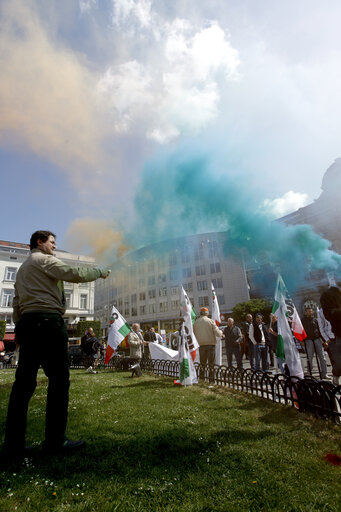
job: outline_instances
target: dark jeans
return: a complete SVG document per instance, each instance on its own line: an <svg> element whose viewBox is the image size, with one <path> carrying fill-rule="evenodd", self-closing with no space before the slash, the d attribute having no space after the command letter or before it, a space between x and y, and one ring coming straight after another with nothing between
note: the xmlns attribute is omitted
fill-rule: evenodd
<svg viewBox="0 0 341 512"><path fill-rule="evenodd" d="M215 345L201 345L199 349L200 360L200 364L204 367L207 363L210 367L209 372L209 381L210 383L214 382L214 373L212 368L215 363ZM204 377L204 373L202 369L200 373L200 378L203 379Z"/></svg>
<svg viewBox="0 0 341 512"><path fill-rule="evenodd" d="M242 362L242 358L241 354L240 347L239 345L226 344L226 349L227 361L228 367L232 367L232 359L234 354L236 361L238 369L243 367Z"/></svg>
<svg viewBox="0 0 341 512"><path fill-rule="evenodd" d="M264 371L268 370L267 369L268 347L266 345L258 344L254 346L255 352L255 368L256 370L260 370L260 361L262 361L262 370Z"/></svg>
<svg viewBox="0 0 341 512"><path fill-rule="evenodd" d="M66 439L65 434L68 410L69 381L68 337L63 319L59 314L47 313L27 313L22 315L15 328L16 336L20 349L18 366L9 401L4 444L5 447L20 451L24 448L28 405L37 385L36 378L40 364L48 378L45 432L45 444L56 446L61 445Z"/></svg>

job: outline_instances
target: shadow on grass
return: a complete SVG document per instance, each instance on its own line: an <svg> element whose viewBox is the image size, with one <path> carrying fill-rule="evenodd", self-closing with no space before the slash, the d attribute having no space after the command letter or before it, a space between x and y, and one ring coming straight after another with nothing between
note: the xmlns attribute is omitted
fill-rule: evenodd
<svg viewBox="0 0 341 512"><path fill-rule="evenodd" d="M207 466L207 456L214 457L220 450L222 445L228 444L231 450L228 459L228 464L231 470L238 470L242 465L245 471L248 467L248 460L245 452L245 448L241 446L244 442L250 443L250 433L242 430L224 430L214 433L206 439L192 435L182 429L167 429L150 437L140 433L135 435L131 434L127 439L121 439L116 442L103 436L88 444L84 450L70 456L45 457L37 452L33 462L35 468L39 469L39 473L54 480L63 479L69 474L76 474L81 478L98 481L107 479L111 476L115 476L119 480L126 479L133 480L163 473L190 473L203 472ZM252 435L252 442L262 441L276 434L263 431Z"/></svg>

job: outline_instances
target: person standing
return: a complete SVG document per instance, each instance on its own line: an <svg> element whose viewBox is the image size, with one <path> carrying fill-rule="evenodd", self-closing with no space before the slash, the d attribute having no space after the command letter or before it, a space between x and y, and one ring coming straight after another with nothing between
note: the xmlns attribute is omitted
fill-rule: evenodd
<svg viewBox="0 0 341 512"><path fill-rule="evenodd" d="M341 290L336 286L330 286L327 290L323 292L320 298L320 302L324 316L330 323L335 339L328 342L328 347L333 370L333 383L338 386L339 378L341 375Z"/></svg>
<svg viewBox="0 0 341 512"><path fill-rule="evenodd" d="M313 363L314 353L316 356L321 380L328 379L327 371L327 367L322 340L317 320L313 315L313 310L310 306L304 310L304 315L301 320L302 320L302 324L307 335L307 337L304 341L306 349L307 357L307 367L306 371L311 375L313 370Z"/></svg>
<svg viewBox="0 0 341 512"><path fill-rule="evenodd" d="M62 316L66 310L63 282L88 282L107 277L111 271L94 268L70 266L54 256L52 252L56 249L55 236L51 231L37 231L31 235L30 244L31 253L17 272L13 304L16 339L20 348L19 362L9 401L4 442L1 455L3 460L23 457L25 453L25 437L28 406L37 384L36 379L40 364L48 378L48 387L46 411L44 450L48 453L65 453L81 447L85 444L83 440L71 441L66 436L66 430L68 410L69 384L68 338L65 324Z"/></svg>
<svg viewBox="0 0 341 512"><path fill-rule="evenodd" d="M253 318L251 314L247 314L245 317L245 321L242 325L242 331L247 349L247 354L250 361L250 363L251 369L255 369L255 351L254 346L249 336L250 325L252 324L253 320Z"/></svg>
<svg viewBox="0 0 341 512"><path fill-rule="evenodd" d="M140 327L138 323L134 323L132 326L132 330L128 336L128 341L130 349L130 359L134 361L139 363L142 358L144 346L144 341L142 336L140 332Z"/></svg>
<svg viewBox="0 0 341 512"><path fill-rule="evenodd" d="M223 333L212 319L208 318L209 313L207 307L202 307L200 311L200 317L195 320L193 327L194 334L199 344L200 364L202 368L208 364L210 368L209 373L209 379L210 383L214 383L213 374L213 366L215 362L215 356L216 338L222 337ZM201 374L200 378L203 378L203 371L201 368Z"/></svg>
<svg viewBox="0 0 341 512"><path fill-rule="evenodd" d="M227 326L224 331L226 351L228 367L231 368L232 366L232 359L234 354L238 368L241 369L243 368L242 359L240 348L241 343L242 339L242 333L239 327L234 325L234 319L230 317L227 321Z"/></svg>
<svg viewBox="0 0 341 512"><path fill-rule="evenodd" d="M254 322L250 325L249 336L254 346L255 354L255 369L260 371L260 361L262 361L262 370L265 371L267 370L268 355L268 345L270 341L265 325L263 322L263 317L261 313L257 313L256 317Z"/></svg>

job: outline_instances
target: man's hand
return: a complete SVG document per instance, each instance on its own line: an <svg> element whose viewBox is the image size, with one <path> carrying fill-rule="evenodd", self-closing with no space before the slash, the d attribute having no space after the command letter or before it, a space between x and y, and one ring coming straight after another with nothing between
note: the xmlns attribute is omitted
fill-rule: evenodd
<svg viewBox="0 0 341 512"><path fill-rule="evenodd" d="M111 271L110 269L105 269L107 270L101 270L102 275L100 276L104 279L105 279L110 275Z"/></svg>

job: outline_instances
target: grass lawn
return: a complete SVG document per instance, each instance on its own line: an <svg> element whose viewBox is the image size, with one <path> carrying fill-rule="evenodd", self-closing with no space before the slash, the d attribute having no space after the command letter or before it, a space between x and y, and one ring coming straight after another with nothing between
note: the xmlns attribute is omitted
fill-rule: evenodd
<svg viewBox="0 0 341 512"><path fill-rule="evenodd" d="M170 378L147 375L132 379L129 373L102 371L96 375L88 374L83 370L72 370L71 378L68 434L71 439L86 439L86 449L69 457L42 457L38 449L43 437L47 378L39 372L38 386L30 404L27 437L27 443L38 447L36 457L25 461L19 472L0 472L0 511L149 511L294 511L341 511L341 466L335 467L324 460L324 454L331 452L341 455L340 427L298 412L290 407L274 404L252 396L221 388L210 389L205 385L182 388L174 385ZM3 434L7 406L14 370L0 371L0 420Z"/></svg>

